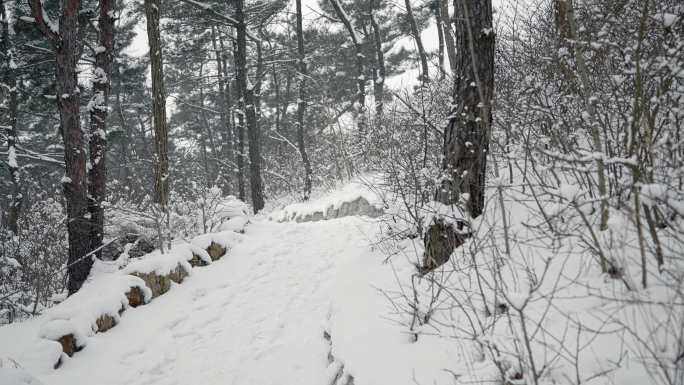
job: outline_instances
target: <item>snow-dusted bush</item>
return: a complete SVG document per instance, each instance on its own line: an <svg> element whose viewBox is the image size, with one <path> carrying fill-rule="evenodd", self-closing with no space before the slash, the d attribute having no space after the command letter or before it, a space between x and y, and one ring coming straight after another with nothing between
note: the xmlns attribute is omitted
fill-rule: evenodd
<svg viewBox="0 0 684 385"><path fill-rule="evenodd" d="M473 236L452 254L449 263L431 273L397 274L401 289L387 294L400 315L395 317L415 339L434 333L454 341L466 355L462 371L455 374L461 383L489 381L504 384L652 383L673 385L684 383L684 236L681 138L684 119L681 42L684 36L680 5L666 1L628 1L616 12L614 1L571 2L575 8L577 38L568 40L558 39L551 3L539 3L539 12L528 14L502 8L497 36L497 96L489 157L486 213L474 220L466 218ZM389 178L384 187L398 197L396 221L384 221L380 245L390 258L408 258L420 266L424 246L420 237L422 216L439 183L439 154L420 156L421 140L400 140L401 154L377 163ZM430 104L424 105L419 93L409 98L404 114L416 117L416 133L444 125L430 121ZM440 101L447 107L452 100L444 93ZM413 165L431 164L426 171ZM387 138L408 134L406 129Z"/></svg>
<svg viewBox="0 0 684 385"><path fill-rule="evenodd" d="M37 314L50 305L52 296L61 293L64 287L65 267L68 246L65 234L64 216L61 205L51 198L34 204L20 216L19 225L20 231L17 237L6 231L0 234L0 324L13 322Z"/></svg>

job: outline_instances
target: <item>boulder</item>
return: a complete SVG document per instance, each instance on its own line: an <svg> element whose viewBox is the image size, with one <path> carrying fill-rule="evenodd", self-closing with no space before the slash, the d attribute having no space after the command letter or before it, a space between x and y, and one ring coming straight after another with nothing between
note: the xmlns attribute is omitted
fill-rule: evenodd
<svg viewBox="0 0 684 385"><path fill-rule="evenodd" d="M97 328L97 332L105 332L117 325L116 322L115 318L110 315L106 314L104 314L97 318L96 322Z"/></svg>
<svg viewBox="0 0 684 385"><path fill-rule="evenodd" d="M207 252L210 256L213 262L219 259L225 255L227 251L225 247L217 243L212 241L210 245L208 246L206 250Z"/></svg>
<svg viewBox="0 0 684 385"><path fill-rule="evenodd" d="M73 334L68 334L59 338L57 342L61 343L62 351L70 357L76 352L80 350L75 337Z"/></svg>
<svg viewBox="0 0 684 385"><path fill-rule="evenodd" d="M142 273L138 272L130 273L133 275L142 279L147 287L151 290L152 298L155 298L167 292L171 286L171 281L180 284L188 274L183 266L179 264L166 275L157 274L156 272ZM129 304L131 299L129 296Z"/></svg>

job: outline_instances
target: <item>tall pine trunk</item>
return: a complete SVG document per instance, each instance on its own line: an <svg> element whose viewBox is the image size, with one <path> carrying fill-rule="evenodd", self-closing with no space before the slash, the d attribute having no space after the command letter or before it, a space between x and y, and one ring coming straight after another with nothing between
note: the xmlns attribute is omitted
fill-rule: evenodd
<svg viewBox="0 0 684 385"><path fill-rule="evenodd" d="M298 51L299 89L297 119L297 136L298 146L304 168L304 185L303 198L305 201L309 199L311 193L312 183L311 176L312 172L311 167L306 150L305 142L304 123L306 105L305 96L305 88L307 72L307 68L305 60L304 42L302 20L302 11L301 0L296 0L296 28Z"/></svg>
<svg viewBox="0 0 684 385"><path fill-rule="evenodd" d="M417 46L420 64L422 73L421 74L420 79L422 83L426 83L429 81L429 77L427 55L423 45L421 37L413 13L411 5L411 0L405 0L406 16L408 20L411 31Z"/></svg>
<svg viewBox="0 0 684 385"><path fill-rule="evenodd" d="M237 31L236 78L242 98L242 103L245 121L247 128L249 141L250 179L250 185L252 204L255 213L261 210L264 206L263 188L261 174L260 143L260 136L257 118L256 108L255 85L250 82L248 78L247 63L247 46L246 42L247 32L244 11L244 0L235 0L236 9L235 18L238 22Z"/></svg>
<svg viewBox="0 0 684 385"><path fill-rule="evenodd" d="M349 17L340 4L339 0L329 0L337 16L342 22L351 38L355 49L355 58L357 74L357 86L358 108L356 108L357 118L357 125L360 132L363 134L366 128L364 115L366 111L365 102L365 83L366 81L364 71L364 56L361 41L356 33ZM359 113L361 115L360 120L358 117Z"/></svg>
<svg viewBox="0 0 684 385"><path fill-rule="evenodd" d="M237 118L236 132L235 133L237 150L235 154L235 161L237 165L238 173L238 198L244 202L246 199L245 174L245 168L244 163L246 158L245 149L245 139L244 135L245 129L245 118L244 95L243 91L241 87L239 78L240 73L238 45L235 41L233 47L234 54L236 91L238 103Z"/></svg>
<svg viewBox="0 0 684 385"><path fill-rule="evenodd" d="M111 87L112 59L114 35L113 0L100 0L100 10L98 26L99 32L99 46L96 52L93 84L94 92L93 99L90 104L90 148L89 191L89 207L91 226L91 250L97 250L102 244L104 233L104 210L102 203L105 197L106 177L106 121L108 114L108 100ZM101 254L98 250L95 255L99 256Z"/></svg>
<svg viewBox="0 0 684 385"><path fill-rule="evenodd" d="M59 31L55 31L51 28L52 24L46 20L47 15L43 9L41 0L30 0L29 4L37 27L50 42L55 52L57 104L60 116L60 130L64 145L65 176L62 181L67 208L67 225L69 249L67 264L68 281L67 286L69 294L75 293L82 285L87 278L92 265L92 259L89 255L90 249L90 222L87 218L88 211L86 165L86 152L84 146L84 137L80 123L80 93L77 80L77 61L81 44L79 40L79 22L80 0L62 0L60 8Z"/></svg>
<svg viewBox="0 0 684 385"><path fill-rule="evenodd" d="M373 35L374 45L376 60L376 72L374 78L374 94L376 115L376 119L380 119L382 117L384 110L384 84L386 73L384 55L382 48L382 37L380 28L374 15L374 2L371 2L371 6L369 14Z"/></svg>
<svg viewBox="0 0 684 385"><path fill-rule="evenodd" d="M491 122L491 106L494 84L494 34L492 28L492 11L491 0L459 0L459 7L455 10L457 49L460 54L457 59L454 80L453 106L448 124L444 132L443 163L444 178L435 195L435 200L443 205L454 206L464 197L466 211L473 218L478 217L484 211L485 195L486 160L489 145ZM463 241L463 236L452 223L444 218L436 218L427 231L425 238L425 251L423 268L432 269L447 262L454 248L459 246Z"/></svg>
<svg viewBox="0 0 684 385"><path fill-rule="evenodd" d="M168 131L166 117L166 98L164 84L162 50L159 25L161 4L161 0L144 0L146 18L150 60L151 65L153 121L155 136L155 160L154 164L155 180L155 195L154 200L160 211L160 218L157 223L160 249L164 252L164 226L168 231L170 218L168 207L169 187L168 138ZM170 236L167 240L170 248Z"/></svg>
<svg viewBox="0 0 684 385"><path fill-rule="evenodd" d="M221 122L224 128L222 150L223 155L226 159L230 159L233 153L232 138L232 121L231 112L232 108L231 103L229 81L225 72L226 67L225 65L226 57L223 51L223 43L220 35L220 31L214 26L212 26L212 47L214 50L217 68L219 92L219 100L221 115ZM232 174L232 167L228 167L224 172L222 185L224 194L229 194L231 191L231 184L233 179ZM220 42L220 51L217 42L217 38Z"/></svg>
<svg viewBox="0 0 684 385"><path fill-rule="evenodd" d="M19 235L19 230L18 221L21 210L23 199L21 192L21 187L19 181L19 169L16 148L18 106L17 75L15 60L16 53L12 39L14 34L11 17L7 11L4 2L0 0L0 16L2 16L2 39L1 43L2 51L5 55L4 60L0 68L4 74L2 81L6 86L6 99L8 102L8 118L6 132L7 138L8 160L8 164L11 186L10 194L8 198L8 203L7 224L8 228L13 235ZM14 5L16 12L16 1Z"/></svg>

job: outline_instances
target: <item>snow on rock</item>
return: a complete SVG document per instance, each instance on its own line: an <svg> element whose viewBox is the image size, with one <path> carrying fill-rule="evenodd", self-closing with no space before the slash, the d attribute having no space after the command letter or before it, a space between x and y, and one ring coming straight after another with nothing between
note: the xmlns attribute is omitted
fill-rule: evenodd
<svg viewBox="0 0 684 385"><path fill-rule="evenodd" d="M244 233L246 225L249 223L249 218L245 216L239 216L231 218L227 221L222 223L219 227L219 231L223 232L226 231L230 231L240 233Z"/></svg>
<svg viewBox="0 0 684 385"><path fill-rule="evenodd" d="M85 283L81 290L74 294L58 305L51 309L39 331L39 337L60 342L65 353L70 355L87 344L87 338L99 331L106 331L119 322L121 313L128 307L129 302L126 294L134 288L141 290L148 301L151 293L142 279L134 276L122 274L99 275L97 278Z"/></svg>
<svg viewBox="0 0 684 385"><path fill-rule="evenodd" d="M220 221L229 220L238 217L245 217L249 214L250 210L249 206L244 202L240 200L233 196L229 196L218 204L216 208L215 212L213 216Z"/></svg>
<svg viewBox="0 0 684 385"><path fill-rule="evenodd" d="M191 266L188 261L193 257L192 252L190 248L178 245L169 252L164 254L157 250L141 258L133 260L123 269L123 274L147 274L154 273L158 275L167 275L179 268L179 265L188 276L191 271Z"/></svg>
<svg viewBox="0 0 684 385"><path fill-rule="evenodd" d="M293 221L298 222L311 222L339 218L349 216L361 216L376 217L380 216L384 213L382 198L375 192L371 190L361 182L357 181L348 184L338 191L334 192L319 199L309 202L291 204L271 214L268 219L279 222Z"/></svg>

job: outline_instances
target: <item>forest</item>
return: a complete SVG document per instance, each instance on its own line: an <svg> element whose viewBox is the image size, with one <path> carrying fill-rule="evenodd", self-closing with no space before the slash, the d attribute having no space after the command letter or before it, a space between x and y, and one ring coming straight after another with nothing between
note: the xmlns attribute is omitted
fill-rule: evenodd
<svg viewBox="0 0 684 385"><path fill-rule="evenodd" d="M337 385L424 384L645 384L684 385L684 4L675 0L0 0L0 385L97 383L102 384L314 384Z"/></svg>

